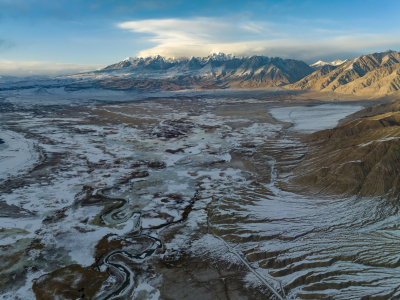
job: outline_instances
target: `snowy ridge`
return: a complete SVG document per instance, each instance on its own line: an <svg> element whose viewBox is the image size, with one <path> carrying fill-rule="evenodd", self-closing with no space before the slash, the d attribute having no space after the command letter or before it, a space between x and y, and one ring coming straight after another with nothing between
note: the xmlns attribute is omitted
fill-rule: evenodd
<svg viewBox="0 0 400 300"><path fill-rule="evenodd" d="M325 66L327 65L334 66L339 66L347 62L349 60L340 60L338 59L331 62L327 62L320 60L309 66L315 69L320 69Z"/></svg>

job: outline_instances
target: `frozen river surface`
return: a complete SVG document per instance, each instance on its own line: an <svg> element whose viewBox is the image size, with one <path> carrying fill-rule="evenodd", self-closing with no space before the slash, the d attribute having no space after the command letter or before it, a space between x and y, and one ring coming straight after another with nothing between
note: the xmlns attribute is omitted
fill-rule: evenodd
<svg viewBox="0 0 400 300"><path fill-rule="evenodd" d="M362 109L362 106L356 105L330 104L323 104L319 105L300 106L288 107L282 107L272 108L270 111L273 117L284 122L288 122L293 124L292 130L310 133L317 131L335 127L339 121L349 115Z"/></svg>

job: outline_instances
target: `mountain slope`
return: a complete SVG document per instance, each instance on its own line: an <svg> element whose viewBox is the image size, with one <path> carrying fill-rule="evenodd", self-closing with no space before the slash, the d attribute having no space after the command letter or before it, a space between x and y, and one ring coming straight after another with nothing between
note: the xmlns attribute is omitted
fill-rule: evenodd
<svg viewBox="0 0 400 300"><path fill-rule="evenodd" d="M295 83L287 86L287 88L305 90L315 90L325 92L334 92L342 94L348 94L362 96L377 97L397 93L400 89L400 53L392 51L364 55L354 60L346 62L338 66L325 65L325 66Z"/></svg>
<svg viewBox="0 0 400 300"><path fill-rule="evenodd" d="M353 120L332 129L320 131L306 137L305 141L309 144L310 150L302 162L294 170L294 181L298 187L324 194L344 194L348 196L356 195L361 196L380 196L385 195L390 198L400 198L400 175L398 171L400 167L400 100L367 108L355 114Z"/></svg>

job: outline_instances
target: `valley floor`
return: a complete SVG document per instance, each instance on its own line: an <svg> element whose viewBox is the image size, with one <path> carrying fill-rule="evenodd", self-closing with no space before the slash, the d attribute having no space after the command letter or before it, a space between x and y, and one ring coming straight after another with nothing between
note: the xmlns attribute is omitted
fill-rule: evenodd
<svg viewBox="0 0 400 300"><path fill-rule="evenodd" d="M327 298L344 299L368 297L395 298L400 297L399 240L399 216L394 203L381 197L345 197L310 194L292 184L293 171L305 158L310 148L303 138L312 132L336 126L337 121L363 108L359 103L326 103L296 99L282 92L264 93L259 91L254 94L213 95L209 94L120 102L74 102L69 105L12 102L5 98L0 101L0 168L0 295L6 299L159 299L304 299Z"/></svg>

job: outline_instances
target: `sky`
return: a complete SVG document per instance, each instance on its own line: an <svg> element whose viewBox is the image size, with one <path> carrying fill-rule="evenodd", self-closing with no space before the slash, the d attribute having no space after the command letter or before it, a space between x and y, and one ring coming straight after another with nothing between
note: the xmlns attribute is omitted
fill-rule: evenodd
<svg viewBox="0 0 400 300"><path fill-rule="evenodd" d="M389 50L400 51L400 1L396 0L266 0L262 1L210 0L139 0L135 1L111 0L0 0L0 75L9 75L62 74L97 69L122 60L127 57L160 55L168 57L201 56L222 52L239 56L258 55L299 59L311 63L316 61L352 58L365 54Z"/></svg>

